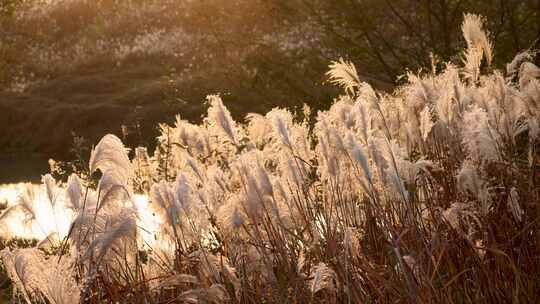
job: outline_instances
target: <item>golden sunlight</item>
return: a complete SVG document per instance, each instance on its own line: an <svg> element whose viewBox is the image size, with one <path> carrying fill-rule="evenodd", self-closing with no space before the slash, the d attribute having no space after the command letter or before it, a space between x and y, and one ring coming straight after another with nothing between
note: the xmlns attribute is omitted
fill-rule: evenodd
<svg viewBox="0 0 540 304"><path fill-rule="evenodd" d="M21 210L14 208L6 215L1 224L0 229L0 236L4 238L14 238L12 237L35 239L39 241L43 240L52 235L61 239L67 236L71 224L74 218L74 214L65 204L65 199L64 195L59 195L53 208L49 202L44 185L40 184L24 183L12 184L0 185L0 202L7 209L16 206L20 196L28 189L34 193L32 204L35 212L35 219L31 220L27 220L27 215ZM141 233L142 246L152 247L157 245L155 235L159 227L162 222L158 215L153 214L149 207L148 199L146 195L135 194L132 198L134 207L136 208L138 218L137 223L140 229Z"/></svg>

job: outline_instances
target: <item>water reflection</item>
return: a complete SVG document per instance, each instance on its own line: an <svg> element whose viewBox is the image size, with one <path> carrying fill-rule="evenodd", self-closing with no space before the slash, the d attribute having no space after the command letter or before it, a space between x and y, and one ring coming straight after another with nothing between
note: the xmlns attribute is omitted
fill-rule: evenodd
<svg viewBox="0 0 540 304"><path fill-rule="evenodd" d="M25 238L33 238L42 240L53 234L63 239L68 233L72 221L76 215L66 205L64 191L60 192L53 207L50 203L47 197L45 186L41 184L23 183L16 184L6 184L0 185L0 211L3 215L0 221L0 236L4 238L18 237ZM138 218L138 224L140 228L141 241L147 244L151 244L155 242L154 233L155 235L161 221L150 209L148 200L145 195L133 195L132 197L134 206L137 210ZM33 193L31 205L35 213L35 220L28 221L24 212L18 208L10 209L9 214L5 214L9 208L18 204L19 197L27 191Z"/></svg>

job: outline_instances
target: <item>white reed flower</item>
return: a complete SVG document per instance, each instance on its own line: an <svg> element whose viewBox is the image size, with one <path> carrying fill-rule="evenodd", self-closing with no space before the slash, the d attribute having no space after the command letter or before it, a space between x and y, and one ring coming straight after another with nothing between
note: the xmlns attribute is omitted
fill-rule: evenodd
<svg viewBox="0 0 540 304"><path fill-rule="evenodd" d="M248 122L247 128L247 132L250 138L257 146L257 147L261 147L265 145L269 139L270 136L273 132L273 128L271 123L265 116L255 113L248 113L245 118Z"/></svg>
<svg viewBox="0 0 540 304"><path fill-rule="evenodd" d="M177 203L176 195L166 182L162 181L153 185L150 191L151 206L154 211L158 214L166 221L167 225L163 226L172 228L177 226L180 222L181 206Z"/></svg>
<svg viewBox="0 0 540 304"><path fill-rule="evenodd" d="M485 215L488 211L491 204L491 195L489 192L488 184L482 179L477 171L476 167L470 162L466 160L463 164L457 176L458 185L462 191L469 191L473 195L480 201L482 213Z"/></svg>
<svg viewBox="0 0 540 304"><path fill-rule="evenodd" d="M179 173L176 179L174 191L175 193L175 197L178 203L186 213L190 212L193 206L191 191L191 188L189 184L187 176L183 173Z"/></svg>
<svg viewBox="0 0 540 304"><path fill-rule="evenodd" d="M136 241L137 229L137 224L134 217L129 216L122 219L115 225L111 227L108 227L107 231L100 234L92 241L82 259L86 260L93 255L97 264L92 267L97 267L109 251L119 255L123 258L122 252L126 252L126 250L132 248L129 243L132 243Z"/></svg>
<svg viewBox="0 0 540 304"><path fill-rule="evenodd" d="M517 222L521 222L524 214L524 212L520 205L519 200L519 195L516 188L512 187L508 196L507 203L509 209Z"/></svg>
<svg viewBox="0 0 540 304"><path fill-rule="evenodd" d="M348 132L346 139L349 152L352 157L361 167L365 177L369 183L369 185L373 183L371 170L369 166L368 158L363 149L358 143L351 132Z"/></svg>
<svg viewBox="0 0 540 304"><path fill-rule="evenodd" d="M237 135L236 125L230 114L228 110L224 105L222 100L219 96L215 95L210 95L206 97L210 105L208 112L208 120L211 125L215 126L221 130L224 135L226 135L233 144L238 144Z"/></svg>
<svg viewBox="0 0 540 304"><path fill-rule="evenodd" d="M55 179L49 174L47 174L42 177L42 182L45 186L46 191L48 200L52 207L53 209L56 204L57 199L59 190L59 188L57 184Z"/></svg>
<svg viewBox="0 0 540 304"><path fill-rule="evenodd" d="M274 133L281 141L282 143L290 149L294 149L293 148L291 137L291 130L290 130L292 123L292 114L287 110L275 108L265 116L271 121Z"/></svg>
<svg viewBox="0 0 540 304"><path fill-rule="evenodd" d="M367 145L369 135L368 135L372 128L371 123L371 115L370 111L368 107L364 101L357 100L352 108L352 114L355 118L356 128L360 133L362 137L363 145Z"/></svg>
<svg viewBox="0 0 540 304"><path fill-rule="evenodd" d="M132 175L132 170L131 163L128 157L126 149L120 139L114 135L110 134L104 136L92 151L91 154L89 164L90 172L94 173L98 168L103 172L110 170L114 171L119 176L126 182Z"/></svg>
<svg viewBox="0 0 540 304"><path fill-rule="evenodd" d="M423 140L425 141L430 133L434 125L434 123L431 118L431 113L429 107L426 105L420 114L420 129L422 136Z"/></svg>
<svg viewBox="0 0 540 304"><path fill-rule="evenodd" d="M485 28L485 18L481 16L473 14L465 14L463 23L461 28L469 50L473 49L477 49L482 51L487 61L488 65L490 65L492 60L492 44L488 37L489 33Z"/></svg>
<svg viewBox="0 0 540 304"><path fill-rule="evenodd" d="M536 55L536 51L529 50L525 50L525 51L519 53L515 56L511 62L506 65L506 69L508 77L512 78L518 74L523 63L532 61L533 60L535 55Z"/></svg>
<svg viewBox="0 0 540 304"><path fill-rule="evenodd" d="M536 79L540 77L540 68L538 67L534 64L530 62L525 62L520 66L519 75L519 80L520 88L523 89L534 79Z"/></svg>
<svg viewBox="0 0 540 304"><path fill-rule="evenodd" d="M330 70L326 73L329 78L331 83L338 85L343 87L347 93L354 94L354 88L359 87L361 82L356 69L352 62L346 61L342 58L337 61L333 61L329 66Z"/></svg>
<svg viewBox="0 0 540 304"><path fill-rule="evenodd" d="M474 106L466 112L463 117L462 132L462 142L473 159L499 160L500 156L498 142L498 135L490 125L487 112L478 106Z"/></svg>
<svg viewBox="0 0 540 304"><path fill-rule="evenodd" d="M76 211L82 208L82 204L81 200L83 195L83 190L79 179L76 174L71 174L68 178L66 189L67 198L68 203L67 207L75 211Z"/></svg>
<svg viewBox="0 0 540 304"><path fill-rule="evenodd" d="M98 203L97 210L99 210L108 205L113 201L118 202L125 200L126 197L130 197L129 188L126 183L125 176L121 175L119 171L117 171L110 169L108 169L103 172L103 174L98 184L98 195L99 199Z"/></svg>

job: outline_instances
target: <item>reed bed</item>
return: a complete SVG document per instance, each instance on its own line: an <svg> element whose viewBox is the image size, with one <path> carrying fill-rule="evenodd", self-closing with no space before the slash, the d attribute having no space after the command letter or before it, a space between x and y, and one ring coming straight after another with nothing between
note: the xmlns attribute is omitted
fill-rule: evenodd
<svg viewBox="0 0 540 304"><path fill-rule="evenodd" d="M407 303L534 303L540 295L539 167L540 69L533 64L535 50L522 51L502 72L491 67L493 48L480 16L466 14L462 27L466 45L459 63L435 62L431 70L406 74L407 82L390 94L374 91L370 85L361 81L354 65L342 59L332 63L328 75L330 81L343 88L343 95L335 99L329 110L312 113L308 107L296 113L278 107L265 114L247 114L245 123L235 122L219 96L208 96L208 113L201 124L192 124L178 116L174 125L161 124L157 149L150 153L144 146L128 151L115 135L107 135L93 148L85 176L71 175L65 184L47 175L43 179L48 201L53 206L60 196L74 215L68 232L55 238L49 236L32 248L3 250L0 256L15 289L14 303ZM150 236L133 198L141 194L146 195L156 225ZM14 209L24 212L28 223L36 219L29 194L23 196L1 216L6 219Z"/></svg>

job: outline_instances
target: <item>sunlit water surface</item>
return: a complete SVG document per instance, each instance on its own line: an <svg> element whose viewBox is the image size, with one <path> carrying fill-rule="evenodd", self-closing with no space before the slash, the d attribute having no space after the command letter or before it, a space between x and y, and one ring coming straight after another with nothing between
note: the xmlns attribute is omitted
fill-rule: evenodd
<svg viewBox="0 0 540 304"><path fill-rule="evenodd" d="M0 236L4 238L20 237L21 238L32 238L40 240L46 239L48 235L56 234L61 239L67 235L72 221L75 215L70 209L66 208L64 191L59 195L53 208L48 200L45 188L43 185L28 183L20 183L16 184L6 184L0 185L0 204L6 204L8 208L17 204L20 195L29 188L35 193L32 204L36 214L36 219L28 222L23 212L17 208L6 216L4 216L0 222ZM144 195L133 195L133 201L138 213L138 222L139 230L143 244L152 246L155 242L154 236L158 228L161 221L157 216L153 214L149 207L148 198Z"/></svg>

